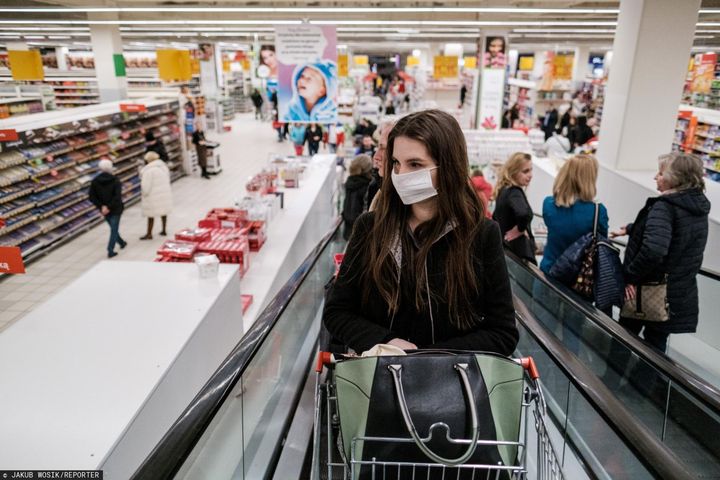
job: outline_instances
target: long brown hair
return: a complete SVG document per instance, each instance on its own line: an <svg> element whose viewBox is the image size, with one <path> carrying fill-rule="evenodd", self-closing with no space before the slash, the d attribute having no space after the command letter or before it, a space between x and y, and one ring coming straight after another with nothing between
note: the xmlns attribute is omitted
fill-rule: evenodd
<svg viewBox="0 0 720 480"><path fill-rule="evenodd" d="M431 292L434 296L448 304L450 323L464 331L474 325L478 316L473 310L470 299L479 293L478 279L475 273L475 240L484 219L483 207L470 183L466 142L460 126L452 116L439 110L427 110L405 116L393 127L388 139L384 181L375 214L374 225L368 237L368 262L363 271L363 298L369 300L371 285L375 286L389 306L391 315L397 312L400 297L399 274L391 250L393 241L399 236L403 251L403 262L410 261L411 278L403 279L414 283L415 306L420 312L427 307L426 261L433 242L443 234L447 225L452 223L453 229L447 236L450 246L445 266L444 292ZM438 166L437 183L437 212L434 218L419 225L414 232L420 248L413 256L410 237L406 234L411 207L403 204L391 181L394 153L394 140L399 137L405 137L422 142Z"/></svg>

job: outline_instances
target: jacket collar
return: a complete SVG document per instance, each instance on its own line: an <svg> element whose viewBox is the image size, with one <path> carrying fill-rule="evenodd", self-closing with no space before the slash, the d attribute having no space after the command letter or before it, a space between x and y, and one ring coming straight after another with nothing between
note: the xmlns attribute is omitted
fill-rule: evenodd
<svg viewBox="0 0 720 480"><path fill-rule="evenodd" d="M398 230L395 234L391 243L390 248L391 254L396 263L398 271L401 269L402 261L402 246L400 238L400 233ZM433 242L434 245L436 243L454 229L455 225L451 222L447 222L442 232ZM416 239L412 231L407 226L411 239L417 248L419 246Z"/></svg>

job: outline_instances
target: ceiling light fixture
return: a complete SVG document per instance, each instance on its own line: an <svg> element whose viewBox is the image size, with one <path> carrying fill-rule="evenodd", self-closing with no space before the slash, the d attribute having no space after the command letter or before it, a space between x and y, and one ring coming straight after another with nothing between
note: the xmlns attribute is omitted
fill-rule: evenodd
<svg viewBox="0 0 720 480"><path fill-rule="evenodd" d="M0 8L0 12L11 13L170 13L313 13L475 13L548 14L602 14L615 15L619 13L619 9L585 8L527 8L505 7L381 7L377 8L365 7L223 7L102 7L70 8L54 7L44 8L20 7Z"/></svg>

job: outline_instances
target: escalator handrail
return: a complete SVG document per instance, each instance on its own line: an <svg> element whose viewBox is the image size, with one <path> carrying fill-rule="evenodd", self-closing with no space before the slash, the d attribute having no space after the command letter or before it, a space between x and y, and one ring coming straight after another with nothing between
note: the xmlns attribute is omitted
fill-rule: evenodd
<svg viewBox="0 0 720 480"><path fill-rule="evenodd" d="M712 270L705 267L701 267L698 273L701 275L709 278L716 281L720 281L720 273ZM627 246L627 242L620 240L616 238L609 238L608 240L613 244L626 248ZM542 214L537 213L533 211L533 215L538 218L543 219Z"/></svg>
<svg viewBox="0 0 720 480"><path fill-rule="evenodd" d="M530 334L575 387L622 440L629 449L633 451L646 468L658 478L687 479L696 478L677 457L674 451L660 441L656 435L638 421L596 375L572 353L532 315L522 300L514 296L517 321L523 324Z"/></svg>
<svg viewBox="0 0 720 480"><path fill-rule="evenodd" d="M337 231L341 223L339 218L330 230L307 256L299 267L260 314L254 323L174 423L132 476L133 479L169 479L175 476L213 420L216 414L229 396L269 334Z"/></svg>
<svg viewBox="0 0 720 480"><path fill-rule="evenodd" d="M572 291L563 285L545 275L538 267L523 260L510 251L506 250L505 255L530 272L531 275L541 281L571 305L575 309L579 310L616 340L622 343L645 360L653 367L669 377L675 383L681 386L687 391L714 411L720 413L720 391L714 386L709 384L690 370L666 356L659 353L624 328L617 322L598 310L588 302L581 299Z"/></svg>

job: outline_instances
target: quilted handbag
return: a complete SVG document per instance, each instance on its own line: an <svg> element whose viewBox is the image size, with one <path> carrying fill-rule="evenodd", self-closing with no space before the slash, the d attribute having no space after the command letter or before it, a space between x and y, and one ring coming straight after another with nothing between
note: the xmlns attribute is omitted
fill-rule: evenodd
<svg viewBox="0 0 720 480"><path fill-rule="evenodd" d="M598 309L605 310L614 306L622 307L625 287L619 250L604 238L600 237L597 242L596 249L595 279L593 292L595 304Z"/></svg>
<svg viewBox="0 0 720 480"><path fill-rule="evenodd" d="M347 462L354 461L354 480L372 478L368 467L357 468L357 461L395 461L419 463L441 463L449 468L428 470L427 479L444 478L461 479L470 478L469 471L452 467L467 463L489 465L515 465L518 452L517 444L477 444L478 440L517 442L519 437L523 390L523 367L512 360L492 353L418 351L405 356L358 357L338 361L335 367L335 386L343 451ZM402 441L375 441L367 437L389 439L406 439ZM420 477L426 479L424 471Z"/></svg>
<svg viewBox="0 0 720 480"><path fill-rule="evenodd" d="M577 240L566 249L552 266L549 273L551 277L556 278L564 284L571 287L581 295L588 298L592 298L594 281L594 268L597 239L597 228L599 212L599 206L596 202L593 225L593 231L584 235Z"/></svg>
<svg viewBox="0 0 720 480"><path fill-rule="evenodd" d="M637 286L635 298L626 300L621 310L621 317L631 318L639 320L658 322L666 322L669 318L669 304L667 298L667 283L666 278L659 282L649 282Z"/></svg>

